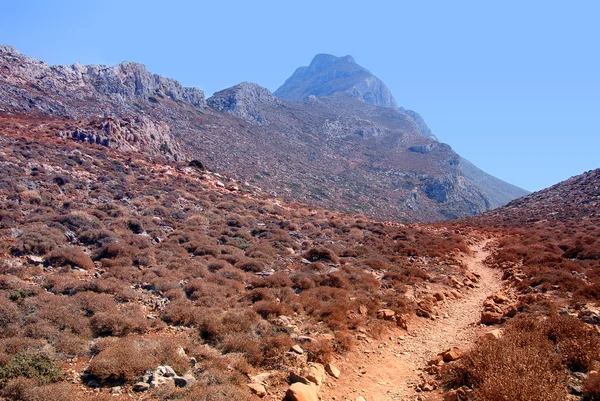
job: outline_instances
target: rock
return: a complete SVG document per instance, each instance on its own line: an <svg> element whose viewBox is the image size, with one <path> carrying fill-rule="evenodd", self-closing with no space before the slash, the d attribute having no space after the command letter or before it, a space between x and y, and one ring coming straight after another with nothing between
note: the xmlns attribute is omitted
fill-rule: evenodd
<svg viewBox="0 0 600 401"><path fill-rule="evenodd" d="M450 292L455 299L459 299L463 297L462 296L459 292L455 290L451 290Z"/></svg>
<svg viewBox="0 0 600 401"><path fill-rule="evenodd" d="M174 377L174 384L178 387L185 387L189 386L195 382L196 380L194 376L190 373L180 377Z"/></svg>
<svg viewBox="0 0 600 401"><path fill-rule="evenodd" d="M518 313L518 308L516 304L511 304L513 305L509 305L504 309L503 314L504 317L512 318L513 317Z"/></svg>
<svg viewBox="0 0 600 401"><path fill-rule="evenodd" d="M143 382L139 382L133 385L133 391L138 392L142 392L146 391L150 389L150 384L148 383Z"/></svg>
<svg viewBox="0 0 600 401"><path fill-rule="evenodd" d="M405 330L408 330L408 315L402 314L395 316L396 320L396 325L401 328Z"/></svg>
<svg viewBox="0 0 600 401"><path fill-rule="evenodd" d="M437 356L428 361L428 363L426 363L430 366L434 366L443 364L444 361L442 355L437 355Z"/></svg>
<svg viewBox="0 0 600 401"><path fill-rule="evenodd" d="M381 319L390 320L394 317L395 313L396 312L390 309L381 309L377 311L377 318Z"/></svg>
<svg viewBox="0 0 600 401"><path fill-rule="evenodd" d="M307 380L319 386L324 382L325 376L325 369L323 365L319 363L312 362L308 364L307 372L305 376Z"/></svg>
<svg viewBox="0 0 600 401"><path fill-rule="evenodd" d="M497 329L490 331L481 336L482 339L492 340L496 340L501 338L503 333L504 332L500 329Z"/></svg>
<svg viewBox="0 0 600 401"><path fill-rule="evenodd" d="M177 376L176 372L173 369L173 368L167 365L163 365L165 366L158 366L156 370L156 374L165 377L173 377Z"/></svg>
<svg viewBox="0 0 600 401"><path fill-rule="evenodd" d="M458 288L462 288L463 286L463 285L455 276L451 276L450 279L451 282L453 287Z"/></svg>
<svg viewBox="0 0 600 401"><path fill-rule="evenodd" d="M445 301L445 295L440 291L436 292L433 295L437 301Z"/></svg>
<svg viewBox="0 0 600 401"><path fill-rule="evenodd" d="M368 312L368 310L366 306L362 305L360 305L358 309L359 314L363 316L366 316Z"/></svg>
<svg viewBox="0 0 600 401"><path fill-rule="evenodd" d="M325 365L325 371L330 375L337 379L338 378L340 377L341 373L339 369L334 365L331 363L329 363Z"/></svg>
<svg viewBox="0 0 600 401"><path fill-rule="evenodd" d="M300 355L304 354L304 350L298 345L296 344L291 347L291 351L295 352L295 353Z"/></svg>
<svg viewBox="0 0 600 401"><path fill-rule="evenodd" d="M452 390L444 394L444 396L443 401L459 401L458 395L458 391L456 390Z"/></svg>
<svg viewBox="0 0 600 401"><path fill-rule="evenodd" d="M496 292L492 297L492 298L494 302L499 304L506 303L510 302L510 299L502 292Z"/></svg>
<svg viewBox="0 0 600 401"><path fill-rule="evenodd" d="M481 315L481 323L488 325L491 325L496 324L501 322L503 315L504 314L493 311L483 311Z"/></svg>
<svg viewBox="0 0 600 401"><path fill-rule="evenodd" d="M250 381L254 383L265 383L272 375L271 373L265 372L266 373L262 373L252 376L249 377Z"/></svg>
<svg viewBox="0 0 600 401"><path fill-rule="evenodd" d="M312 337L306 336L298 336L297 339L298 342L303 344L306 343L311 343L315 341Z"/></svg>
<svg viewBox="0 0 600 401"><path fill-rule="evenodd" d="M366 400L365 398L361 396L357 396L355 401L366 401Z"/></svg>
<svg viewBox="0 0 600 401"><path fill-rule="evenodd" d="M444 362L451 362L459 359L463 356L463 352L457 347L451 347L451 348L447 350L442 353L441 354L442 357Z"/></svg>
<svg viewBox="0 0 600 401"><path fill-rule="evenodd" d="M33 255L29 255L27 258L28 262L35 265L43 264L44 262L44 258L39 256Z"/></svg>
<svg viewBox="0 0 600 401"><path fill-rule="evenodd" d="M425 299L418 302L417 305L415 312L416 312L417 316L419 316L427 318L432 318L434 315L434 305L430 299Z"/></svg>
<svg viewBox="0 0 600 401"><path fill-rule="evenodd" d="M252 393L257 395L259 397L264 397L267 393L265 386L259 383L250 383L246 385L250 388L250 389Z"/></svg>
<svg viewBox="0 0 600 401"><path fill-rule="evenodd" d="M293 371L290 371L289 378L290 382L295 383L299 383L308 384L312 383L306 377L297 373Z"/></svg>
<svg viewBox="0 0 600 401"><path fill-rule="evenodd" d="M285 401L319 401L317 394L317 386L313 384L306 384L298 382L292 384L286 392Z"/></svg>

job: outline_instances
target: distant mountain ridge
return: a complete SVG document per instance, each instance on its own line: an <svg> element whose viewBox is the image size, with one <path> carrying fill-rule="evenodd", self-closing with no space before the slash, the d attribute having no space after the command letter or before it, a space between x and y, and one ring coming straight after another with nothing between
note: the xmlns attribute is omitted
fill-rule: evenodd
<svg viewBox="0 0 600 401"><path fill-rule="evenodd" d="M177 81L152 74L140 64L126 62L115 66L52 66L20 54L14 48L2 46L0 53L0 114L24 119L45 128L36 131L110 147L178 160L198 159L209 168L288 199L353 213L361 213L387 220L434 221L482 213L509 200L499 198L489 189L469 177L469 170L485 174L476 168L466 169L461 158L447 145L437 141L418 114L397 108L370 104L351 91L336 92L324 97L311 96L296 102L290 102L253 83L243 83L219 92L207 100L200 89L182 87ZM367 71L349 59L343 61L361 74Z"/></svg>

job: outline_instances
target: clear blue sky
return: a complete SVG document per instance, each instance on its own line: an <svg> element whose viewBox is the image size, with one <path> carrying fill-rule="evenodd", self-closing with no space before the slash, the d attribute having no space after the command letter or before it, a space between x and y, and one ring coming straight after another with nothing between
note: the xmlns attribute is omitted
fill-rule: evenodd
<svg viewBox="0 0 600 401"><path fill-rule="evenodd" d="M386 82L400 105L419 111L439 139L449 144L460 154L491 174L529 190L538 190L584 171L600 167L600 1L508 1L498 2L476 1L300 1L133 1L5 1L0 15L0 43L15 45L22 53L55 64L87 63L114 64L127 60L144 63L150 71L174 78L187 86L197 86L209 94L243 81L254 81L274 91L298 66L307 65L316 53L350 54L362 65Z"/></svg>

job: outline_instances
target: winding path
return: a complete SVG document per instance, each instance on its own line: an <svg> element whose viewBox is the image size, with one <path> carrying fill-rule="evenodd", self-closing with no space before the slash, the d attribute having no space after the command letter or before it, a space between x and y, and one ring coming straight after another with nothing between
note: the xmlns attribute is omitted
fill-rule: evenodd
<svg viewBox="0 0 600 401"><path fill-rule="evenodd" d="M356 350L343 359L336 362L342 371L342 376L336 381L330 380L328 385L323 386L321 400L355 400L361 394L367 401L402 400L414 400L417 395L413 387L421 382L422 368L437 354L455 345L463 349L470 347L485 328L478 325L482 304L488 296L502 288L499 272L485 266L483 262L490 252L483 250L490 239L472 246L472 255L463 259L469 271L478 273L481 277L477 287L464 293L463 299L446 301L440 309L441 318L434 320L418 318L409 324L409 332L400 331L392 333L382 340L359 345Z"/></svg>

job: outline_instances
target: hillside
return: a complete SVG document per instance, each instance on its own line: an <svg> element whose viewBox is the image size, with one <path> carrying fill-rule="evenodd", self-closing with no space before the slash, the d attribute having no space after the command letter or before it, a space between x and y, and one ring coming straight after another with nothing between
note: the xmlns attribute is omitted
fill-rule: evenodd
<svg viewBox="0 0 600 401"><path fill-rule="evenodd" d="M142 65L128 62L113 67L99 66L50 66L20 54L13 48L2 46L0 50L0 66L5 73L0 76L0 113L10 116L36 117L31 121L62 120L69 121L62 133L51 122L43 127L55 134L104 144L116 150L140 151L174 160L199 160L211 169L230 176L292 201L299 201L352 213L364 213L374 217L404 221L434 221L476 214L500 205L525 191L505 191L508 185L498 180L493 187L478 182L471 166L464 167L461 158L447 145L439 143L428 132L423 120L396 109L371 105L344 93L297 102L282 100L255 84L244 83L218 93L206 101L201 90L183 87L175 81L149 73Z"/></svg>
<svg viewBox="0 0 600 401"><path fill-rule="evenodd" d="M262 380L275 400L286 390L285 377L290 369L299 370L309 362L333 362L333 356L353 349L357 341L364 341L407 323L403 315L415 309L428 316L435 314L430 293L447 287L451 280L468 280L469 274L458 259L469 250L466 240L453 232L379 223L359 215L348 215L295 203L290 204L224 176L203 170L198 163L181 163L136 152L117 151L96 143L82 142L44 132L47 126L65 131L70 121L27 121L3 118L0 139L0 295L0 361L0 394L29 394L27 400L49 395L51 399L116 400L143 396L134 387L146 370L169 364L181 380L176 387L156 383L149 399L256 400L248 386L257 373L269 372ZM32 377L25 369L42 369ZM300 352L288 352L292 346L300 347Z"/></svg>

